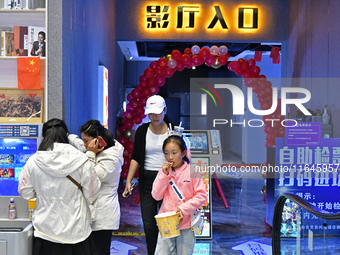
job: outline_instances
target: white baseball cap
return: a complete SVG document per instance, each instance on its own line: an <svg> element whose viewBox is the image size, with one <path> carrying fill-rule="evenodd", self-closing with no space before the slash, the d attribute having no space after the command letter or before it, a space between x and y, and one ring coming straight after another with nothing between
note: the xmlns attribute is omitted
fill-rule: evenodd
<svg viewBox="0 0 340 255"><path fill-rule="evenodd" d="M144 114L146 115L151 113L158 114L162 113L163 109L167 106L166 105L164 98L158 95L154 95L148 98L146 103L145 112Z"/></svg>

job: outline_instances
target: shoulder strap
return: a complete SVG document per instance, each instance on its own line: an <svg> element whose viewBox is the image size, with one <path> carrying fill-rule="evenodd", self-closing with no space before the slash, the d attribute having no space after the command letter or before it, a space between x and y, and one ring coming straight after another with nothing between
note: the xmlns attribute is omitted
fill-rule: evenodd
<svg viewBox="0 0 340 255"><path fill-rule="evenodd" d="M169 181L169 183L170 185L173 190L182 203L183 203L183 201L185 198L177 186L171 178Z"/></svg>
<svg viewBox="0 0 340 255"><path fill-rule="evenodd" d="M82 186L74 179L69 175L67 176L66 176L69 180L75 184L82 193L83 191L82 190Z"/></svg>

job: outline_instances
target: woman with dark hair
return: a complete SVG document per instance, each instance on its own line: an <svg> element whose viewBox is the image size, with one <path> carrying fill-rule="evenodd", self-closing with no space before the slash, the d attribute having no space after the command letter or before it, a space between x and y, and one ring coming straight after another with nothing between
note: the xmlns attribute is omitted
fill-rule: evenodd
<svg viewBox="0 0 340 255"><path fill-rule="evenodd" d="M34 234L33 255L45 254L62 255L66 254L75 255L90 255L90 244L89 237L91 233L91 214L86 199L94 199L96 194L100 188L100 181L96 176L93 166L86 156L72 146L68 144L68 129L66 125L62 120L56 119L51 119L44 124L42 132L43 140L40 145L38 150L27 162L19 176L19 185L18 192L26 200L36 198L36 206L32 220L34 228Z"/></svg>
<svg viewBox="0 0 340 255"><path fill-rule="evenodd" d="M109 130L102 126L98 120L90 120L80 127L82 141L74 135L69 135L70 143L86 153L87 157L90 159L101 182L101 188L98 194L98 198L93 202L91 207L93 215L93 221L91 225L93 231L90 238L91 240L91 248L94 255L110 255L110 251L112 231L119 228L120 218L120 208L117 191L119 184L121 168L124 161L123 156L124 147L117 141L113 139L113 135ZM106 145L102 147L100 142L101 138L105 141Z"/></svg>
<svg viewBox="0 0 340 255"><path fill-rule="evenodd" d="M172 125L166 119L166 112L167 110L165 101L160 95L155 95L148 98L146 105L145 114L149 116L150 122L142 125L136 130L134 145L134 149L126 182L126 186L122 196L127 198L126 193L127 192L131 194L131 182L139 166L139 189L140 195L141 211L146 239L148 255L153 255L157 244L158 228L154 217L160 208L161 202L154 199L151 194L152 186L159 170L165 162L165 158L162 149L163 142L168 136L168 132L169 128L173 129Z"/></svg>

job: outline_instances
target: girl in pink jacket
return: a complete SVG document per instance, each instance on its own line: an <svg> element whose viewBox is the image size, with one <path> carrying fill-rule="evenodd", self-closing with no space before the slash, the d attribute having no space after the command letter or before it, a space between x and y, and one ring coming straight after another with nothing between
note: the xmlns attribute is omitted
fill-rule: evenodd
<svg viewBox="0 0 340 255"><path fill-rule="evenodd" d="M180 235L172 238L162 238L159 233L155 255L174 254L186 255L187 254L193 254L195 239L195 235L191 228L191 218L190 213L192 213L204 203L207 197L203 181L199 172L191 171L189 161L186 155L187 149L184 141L182 137L173 135L168 137L163 144L163 151L167 160L159 171L157 176L153 184L152 195L155 200L163 200L159 213L170 212L175 211L179 213L180 227ZM173 182L184 197L183 204L170 184L170 181Z"/></svg>

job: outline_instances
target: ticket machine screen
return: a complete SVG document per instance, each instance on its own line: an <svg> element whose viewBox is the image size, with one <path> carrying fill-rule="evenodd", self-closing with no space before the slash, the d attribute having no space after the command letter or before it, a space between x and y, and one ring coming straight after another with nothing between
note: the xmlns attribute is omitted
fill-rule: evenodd
<svg viewBox="0 0 340 255"><path fill-rule="evenodd" d="M19 174L29 158L31 156L36 152L37 148L37 139L7 138L0 138L0 196L19 196L18 191L18 184Z"/></svg>
<svg viewBox="0 0 340 255"><path fill-rule="evenodd" d="M186 143L187 146L189 147L192 154L208 154L209 152L208 147L208 143L207 132L205 131L196 131L198 132L183 133L183 138Z"/></svg>

